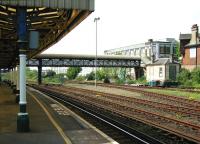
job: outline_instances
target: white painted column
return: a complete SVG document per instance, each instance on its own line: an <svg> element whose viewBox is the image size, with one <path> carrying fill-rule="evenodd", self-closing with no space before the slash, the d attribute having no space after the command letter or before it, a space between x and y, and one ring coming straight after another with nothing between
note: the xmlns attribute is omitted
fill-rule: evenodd
<svg viewBox="0 0 200 144"><path fill-rule="evenodd" d="M13 83L15 87L16 85L16 68L15 66L13 73Z"/></svg>
<svg viewBox="0 0 200 144"><path fill-rule="evenodd" d="M16 90L19 91L19 65L17 65L16 74Z"/></svg>
<svg viewBox="0 0 200 144"><path fill-rule="evenodd" d="M21 54L19 55L20 59L20 99L19 104L22 105L26 105L27 101L26 103L26 56L25 54Z"/></svg>

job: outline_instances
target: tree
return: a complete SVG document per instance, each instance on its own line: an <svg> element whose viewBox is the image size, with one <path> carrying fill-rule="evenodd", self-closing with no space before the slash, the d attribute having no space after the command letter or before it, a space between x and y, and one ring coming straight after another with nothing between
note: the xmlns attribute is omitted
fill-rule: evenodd
<svg viewBox="0 0 200 144"><path fill-rule="evenodd" d="M67 71L66 75L69 80L71 80L75 79L82 70L82 68L80 67L69 67L67 70Z"/></svg>
<svg viewBox="0 0 200 144"><path fill-rule="evenodd" d="M102 80L105 79L106 75L106 73L104 69L98 69L97 72L97 78L98 80Z"/></svg>
<svg viewBox="0 0 200 144"><path fill-rule="evenodd" d="M89 81L90 80L95 80L95 74L92 70L92 72L86 75L86 79Z"/></svg>
<svg viewBox="0 0 200 144"><path fill-rule="evenodd" d="M36 81L37 79L37 71L35 70L31 70L30 68L26 68L26 76L27 80Z"/></svg>
<svg viewBox="0 0 200 144"><path fill-rule="evenodd" d="M181 56L180 47L180 42L177 42L175 52L176 57L179 58Z"/></svg>
<svg viewBox="0 0 200 144"><path fill-rule="evenodd" d="M56 72L52 70L48 70L46 76L44 77L54 77L56 74Z"/></svg>

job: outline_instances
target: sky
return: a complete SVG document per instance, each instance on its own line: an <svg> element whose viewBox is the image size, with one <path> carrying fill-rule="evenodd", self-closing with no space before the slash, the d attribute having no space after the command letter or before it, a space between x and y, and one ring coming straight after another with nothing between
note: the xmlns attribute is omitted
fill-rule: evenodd
<svg viewBox="0 0 200 144"><path fill-rule="evenodd" d="M180 33L191 33L191 27L194 23L200 25L200 10L199 6L200 2L199 0L95 0L95 11L91 14L81 23L72 31L56 44L51 47L43 53L58 54L86 54L95 55L96 41L96 26L94 22L94 17L100 17L97 28L98 30L98 54L102 55L105 50L141 43L148 41L148 39L152 39L157 40L165 38L175 38L178 40Z"/></svg>

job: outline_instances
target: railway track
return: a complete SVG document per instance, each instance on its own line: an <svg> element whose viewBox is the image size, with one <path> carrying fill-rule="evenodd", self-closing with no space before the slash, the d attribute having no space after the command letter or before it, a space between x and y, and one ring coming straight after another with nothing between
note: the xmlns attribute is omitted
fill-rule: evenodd
<svg viewBox="0 0 200 144"><path fill-rule="evenodd" d="M196 107L196 109L200 109L200 101L187 99L187 98L175 96L165 94L161 94L153 92L148 92L144 90L142 89L144 88L139 87L125 86L117 85L103 84L99 84L97 85L105 87L116 88L126 90L128 91L141 93L146 96L148 96L154 98L158 98L162 100L170 101L170 102L182 105L188 107Z"/></svg>
<svg viewBox="0 0 200 144"><path fill-rule="evenodd" d="M99 112L99 108L94 107L88 104L83 104L77 101L72 98L66 97L67 96L62 94L51 90L43 89L45 88L33 87L43 92L49 96L61 102L67 106L69 108L70 108L81 116L85 119L91 123L121 144L164 144L163 142L159 141L152 137L146 135L142 133L135 130L121 122L114 119L113 118L114 115L111 116L109 112L103 111L105 112Z"/></svg>
<svg viewBox="0 0 200 144"><path fill-rule="evenodd" d="M131 103L134 102L140 104L148 105L152 106L149 101L141 101L134 99L126 97L120 98L120 96L118 96L110 94L97 92L74 88L68 88L68 89L61 87L50 87L46 86L48 87L42 87L42 89L48 91L52 91L52 89L77 101L79 101L86 105L92 105L93 107L97 107L107 111L109 111L117 115L119 115L133 120L142 121L142 122L176 135L183 138L188 139L194 142L199 142L200 140L199 138L200 134L200 127L197 125L179 120L166 116L160 115L154 112L151 112L139 109L132 106ZM182 108L182 110L178 109L183 113L188 114L199 117L199 115L195 115L194 111L191 113L186 113L189 108L188 106L186 109ZM169 106L170 105L165 105L165 107ZM197 110L195 109L189 109L192 110ZM160 107L162 107L161 105L160 103ZM154 104L155 105L158 103Z"/></svg>
<svg viewBox="0 0 200 144"><path fill-rule="evenodd" d="M173 112L173 114L179 114L183 116L183 117L187 117L186 116L196 120L200 121L200 109L195 108L191 107L178 106L170 104L160 103L162 102L157 102L149 100L142 99L131 97L124 96L107 93L100 92L94 91L89 90L85 89L78 88L78 90L77 92L77 88L72 87L68 90L76 92L77 94L88 93L103 97L110 100L114 99L116 101L126 103L130 105L146 106L147 107L154 108L155 110L169 112L169 114ZM60 87L59 86L59 90L61 90L64 92L65 92L65 88L64 87ZM58 88L57 86L50 86L56 89Z"/></svg>

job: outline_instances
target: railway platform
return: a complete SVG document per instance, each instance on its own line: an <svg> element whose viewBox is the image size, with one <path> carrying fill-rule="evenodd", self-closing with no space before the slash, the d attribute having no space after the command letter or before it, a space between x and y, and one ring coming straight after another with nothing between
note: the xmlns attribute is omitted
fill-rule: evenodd
<svg viewBox="0 0 200 144"><path fill-rule="evenodd" d="M15 96L12 92L12 89L2 83L0 86L0 144L13 144L11 143L19 144L41 144L39 143L48 144L108 144L114 144L118 143L112 139L99 130L65 107L61 104L39 92L31 88L27 88L27 103L28 101L27 109L30 119L30 132L22 133L17 132L17 114L19 110L19 105L15 103Z"/></svg>

